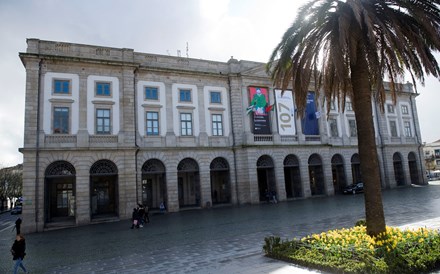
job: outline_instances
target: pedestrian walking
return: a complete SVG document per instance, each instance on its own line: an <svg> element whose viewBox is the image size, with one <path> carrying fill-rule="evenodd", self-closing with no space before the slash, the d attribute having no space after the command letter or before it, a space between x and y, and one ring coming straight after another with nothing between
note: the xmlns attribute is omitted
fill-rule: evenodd
<svg viewBox="0 0 440 274"><path fill-rule="evenodd" d="M139 228L139 223L138 210L137 208L133 208L132 217L132 224L131 229L135 228L133 227Z"/></svg>
<svg viewBox="0 0 440 274"><path fill-rule="evenodd" d="M145 220L145 210L144 206L139 204L138 213L138 218L139 226L142 227L143 227Z"/></svg>
<svg viewBox="0 0 440 274"><path fill-rule="evenodd" d="M15 222L15 225L13 229L14 230L15 228L16 232L16 236L17 235L21 234L21 226L22 220L19 216Z"/></svg>
<svg viewBox="0 0 440 274"><path fill-rule="evenodd" d="M15 260L13 271L14 274L18 273L19 266L25 273L29 273L23 264L23 261L26 254L25 252L26 248L25 239L22 234L18 234L17 236L16 234L16 239L13 244L11 250L11 251L13 258L14 262Z"/></svg>
<svg viewBox="0 0 440 274"><path fill-rule="evenodd" d="M276 192L274 191L271 192L272 197L271 202L272 200L272 203L276 204L278 202L276 196Z"/></svg>
<svg viewBox="0 0 440 274"><path fill-rule="evenodd" d="M166 210L166 208L164 202L161 202L159 208L161 213L164 214L165 214Z"/></svg>

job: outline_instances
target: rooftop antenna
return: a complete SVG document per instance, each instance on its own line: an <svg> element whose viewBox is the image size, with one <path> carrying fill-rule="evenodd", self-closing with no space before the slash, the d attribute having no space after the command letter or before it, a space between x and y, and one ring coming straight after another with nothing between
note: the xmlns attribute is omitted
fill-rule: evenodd
<svg viewBox="0 0 440 274"><path fill-rule="evenodd" d="M177 56L180 57L181 57L181 51L179 50L177 50Z"/></svg>
<svg viewBox="0 0 440 274"><path fill-rule="evenodd" d="M186 57L189 58L189 46L187 41L186 44Z"/></svg>

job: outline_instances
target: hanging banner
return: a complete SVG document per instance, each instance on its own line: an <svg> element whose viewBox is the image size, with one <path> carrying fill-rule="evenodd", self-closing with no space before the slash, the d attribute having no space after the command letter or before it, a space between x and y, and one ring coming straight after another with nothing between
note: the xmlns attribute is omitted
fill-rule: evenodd
<svg viewBox="0 0 440 274"><path fill-rule="evenodd" d="M291 90L287 90L282 93L282 90L275 90L276 103L276 107L278 127L278 131L281 136L291 135L296 135L295 118L295 114L294 116L295 111L294 107L293 94Z"/></svg>
<svg viewBox="0 0 440 274"><path fill-rule="evenodd" d="M319 135L319 125L318 120L320 117L320 112L316 111L315 97L315 93L313 92L309 92L307 96L307 101L304 118L302 120L302 130L304 135Z"/></svg>
<svg viewBox="0 0 440 274"><path fill-rule="evenodd" d="M257 87L249 87L250 105L247 109L248 114L252 113L253 117L253 134L271 134L270 127L268 111L269 113L273 107L269 105L268 88Z"/></svg>

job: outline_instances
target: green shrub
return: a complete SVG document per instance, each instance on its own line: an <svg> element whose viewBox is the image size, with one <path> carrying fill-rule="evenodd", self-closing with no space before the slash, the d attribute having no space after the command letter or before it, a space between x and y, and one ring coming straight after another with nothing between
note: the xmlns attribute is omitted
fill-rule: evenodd
<svg viewBox="0 0 440 274"><path fill-rule="evenodd" d="M387 232L379 237L371 237L367 235L365 226L360 225L349 229L332 230L318 234L314 234L299 240L283 241L278 237L266 237L263 249L267 256L296 263L305 266L333 272L354 273L417 273L431 271L440 266L440 236L438 231L422 229L416 231L402 230L395 228L387 227Z"/></svg>
<svg viewBox="0 0 440 274"><path fill-rule="evenodd" d="M366 220L365 219L362 219L358 220L355 224L355 226L366 226Z"/></svg>

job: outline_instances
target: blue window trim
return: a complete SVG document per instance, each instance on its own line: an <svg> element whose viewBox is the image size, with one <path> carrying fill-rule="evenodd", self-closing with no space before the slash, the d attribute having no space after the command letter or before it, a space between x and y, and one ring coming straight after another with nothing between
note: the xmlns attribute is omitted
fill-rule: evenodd
<svg viewBox="0 0 440 274"><path fill-rule="evenodd" d="M53 92L56 94L69 94L70 92L70 80L55 79L54 81L54 85Z"/></svg>
<svg viewBox="0 0 440 274"><path fill-rule="evenodd" d="M187 89L180 89L179 92L179 101L182 102L191 102L191 90Z"/></svg>
<svg viewBox="0 0 440 274"><path fill-rule="evenodd" d="M109 109L96 109L96 134L111 134L111 110Z"/></svg>
<svg viewBox="0 0 440 274"><path fill-rule="evenodd" d="M190 113L180 113L180 119L181 129L180 127L181 132L181 136L193 136L193 124L192 126L193 121L192 114Z"/></svg>
<svg viewBox="0 0 440 274"><path fill-rule="evenodd" d="M70 109L67 107L54 107L53 118L53 133L56 134L68 134L69 132L69 123Z"/></svg>
<svg viewBox="0 0 440 274"><path fill-rule="evenodd" d="M96 82L95 85L95 95L98 96L111 96L111 83L107 82Z"/></svg>
<svg viewBox="0 0 440 274"><path fill-rule="evenodd" d="M220 104L222 103L221 96L221 92L219 91L211 91L210 94L210 99L211 103Z"/></svg>
<svg viewBox="0 0 440 274"><path fill-rule="evenodd" d="M144 98L147 100L158 100L159 92L157 87L145 87L144 92Z"/></svg>
<svg viewBox="0 0 440 274"><path fill-rule="evenodd" d="M158 136L159 134L159 113L154 111L150 111L146 112L146 135L149 136ZM153 114L151 115L156 117L149 117L149 114Z"/></svg>

